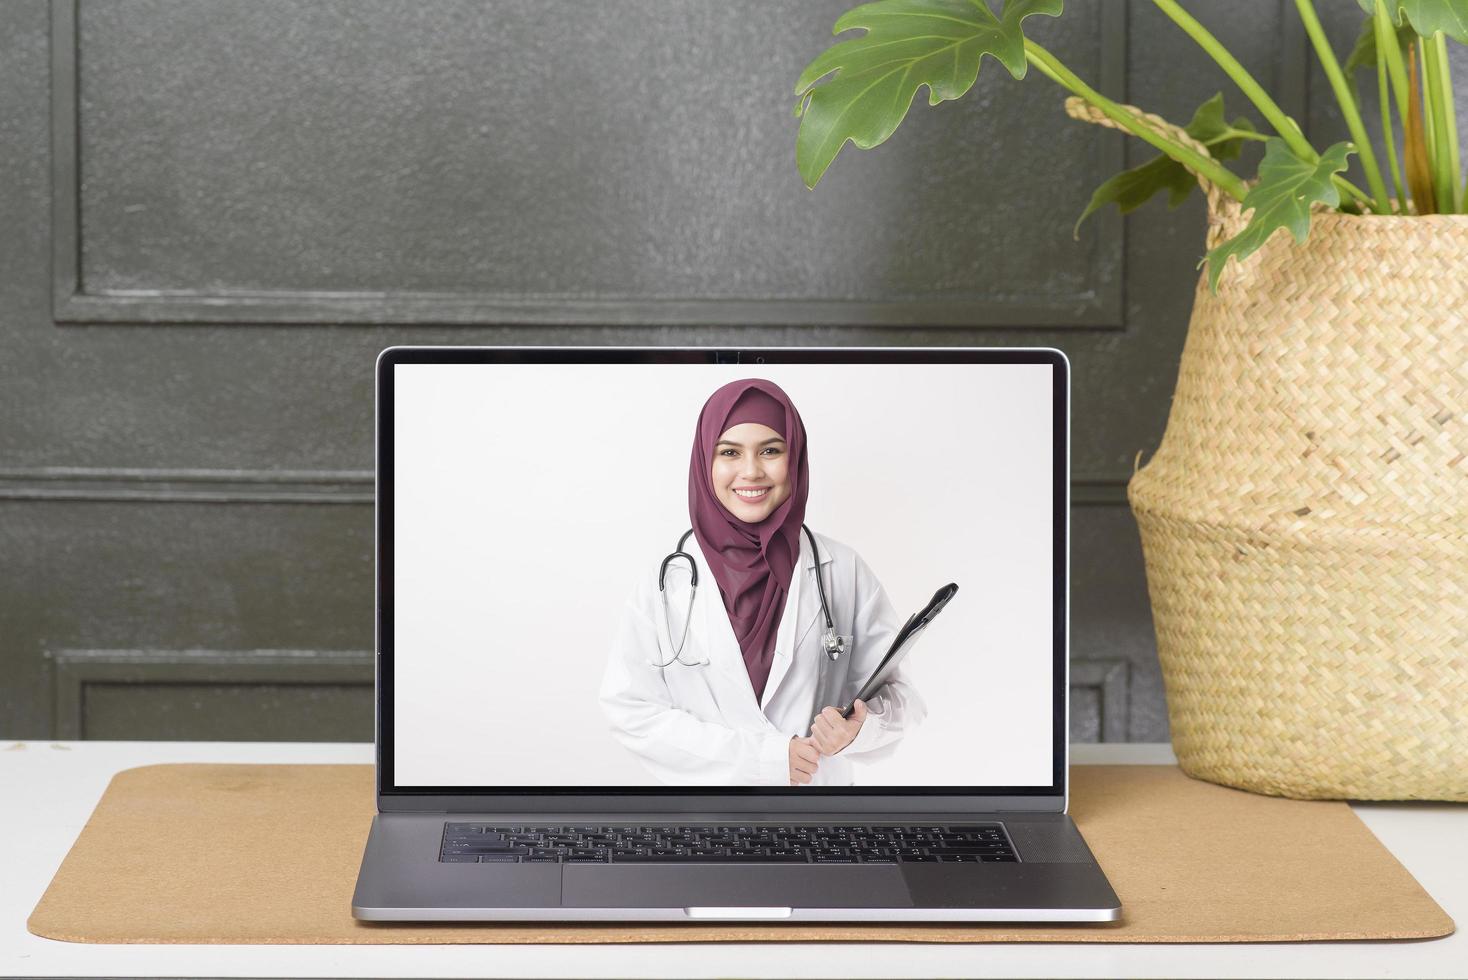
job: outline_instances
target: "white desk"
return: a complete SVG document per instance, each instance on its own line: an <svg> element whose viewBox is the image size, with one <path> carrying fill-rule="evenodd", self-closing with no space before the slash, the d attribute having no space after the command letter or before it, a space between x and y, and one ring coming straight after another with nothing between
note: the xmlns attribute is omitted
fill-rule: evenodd
<svg viewBox="0 0 1468 980"><path fill-rule="evenodd" d="M31 936L24 924L113 774L122 769L162 762L292 763L371 763L371 745L251 743L0 742L0 976L443 977L478 976L678 977L753 976L865 978L898 976L1131 977L1468 977L1468 935L1412 942L1179 945L1043 944L943 945L907 944L660 944L608 946L151 946L69 944ZM1457 923L1468 923L1468 807L1443 804L1360 804L1355 811ZM1171 763L1171 751L1164 745L1095 745L1075 747L1074 763Z"/></svg>

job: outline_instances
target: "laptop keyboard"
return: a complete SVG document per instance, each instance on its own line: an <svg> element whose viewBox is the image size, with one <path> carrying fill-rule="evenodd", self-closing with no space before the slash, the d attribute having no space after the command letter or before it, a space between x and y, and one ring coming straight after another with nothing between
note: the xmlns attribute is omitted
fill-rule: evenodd
<svg viewBox="0 0 1468 980"><path fill-rule="evenodd" d="M1017 857L1001 824L937 826L605 825L593 826L445 823L439 861L459 863L786 863L803 864L854 863L1017 862Z"/></svg>

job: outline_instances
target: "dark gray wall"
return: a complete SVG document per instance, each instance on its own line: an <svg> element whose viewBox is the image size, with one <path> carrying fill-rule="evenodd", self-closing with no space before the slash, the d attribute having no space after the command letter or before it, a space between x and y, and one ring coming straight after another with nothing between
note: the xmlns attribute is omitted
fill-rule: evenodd
<svg viewBox="0 0 1468 980"><path fill-rule="evenodd" d="M1161 435L1202 247L1202 206L1095 218L1073 242L1070 226L1096 184L1146 149L1065 119L1059 90L1038 76L1016 84L990 61L968 99L932 110L920 103L892 143L872 153L845 152L815 194L801 187L794 165L793 79L827 40L845 0L505 0L53 0L8 0L0 10L0 734L6 737L370 739L372 375L374 355L389 344L1056 345L1074 360L1074 682L1076 737L1158 741L1167 733L1137 538L1123 492L1134 458ZM1034 32L1085 77L1179 121L1225 83L1147 3L1092 0ZM1293 112L1307 116L1302 37L1274 0L1206 4L1209 23ZM1352 0L1332 0L1336 23L1353 32Z"/></svg>

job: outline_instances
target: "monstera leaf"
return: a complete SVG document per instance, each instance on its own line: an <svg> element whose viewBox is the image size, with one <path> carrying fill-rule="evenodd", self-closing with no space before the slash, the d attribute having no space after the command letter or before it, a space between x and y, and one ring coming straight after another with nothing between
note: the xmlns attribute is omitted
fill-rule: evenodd
<svg viewBox="0 0 1468 980"><path fill-rule="evenodd" d="M1147 163L1119 174L1104 183L1094 192L1086 209L1076 223L1076 232L1087 217L1109 204L1116 204L1122 214L1130 213L1159 193L1167 190L1170 209L1179 206L1197 185L1197 178L1179 163L1164 155L1160 155ZM1245 137L1230 135L1236 132L1256 132L1255 128L1246 117L1238 117L1230 125L1226 120L1222 93L1218 93L1200 106L1184 129L1190 136L1208 146L1209 154L1216 160L1232 159L1240 154Z"/></svg>
<svg viewBox="0 0 1468 980"><path fill-rule="evenodd" d="M1279 229L1287 227L1298 244L1308 237L1310 208L1315 203L1339 206L1339 194L1332 181L1333 175L1347 169L1347 155L1355 151L1346 143L1334 144L1324 152L1317 163L1310 163L1294 155L1282 139L1271 138L1266 141L1265 155L1259 167L1258 179L1241 204L1245 212L1254 211L1249 222L1242 232L1210 251L1207 256L1210 287L1216 291L1220 275L1231 255L1242 260L1258 249Z"/></svg>
<svg viewBox="0 0 1468 980"><path fill-rule="evenodd" d="M795 85L801 122L797 139L797 163L805 184L813 189L847 140L866 150L885 142L903 120L920 87L928 86L930 105L959 98L973 86L985 54L1001 62L1016 79L1024 77L1026 66L1022 20L1031 15L1059 16L1063 0L1004 0L1001 14L996 16L986 0L880 0L853 8L835 22L833 34L861 28L865 34L832 45L806 68Z"/></svg>
<svg viewBox="0 0 1468 980"><path fill-rule="evenodd" d="M1429 37L1440 31L1462 43L1468 43L1468 0L1383 0L1387 5L1394 24L1401 25L1403 16L1420 36ZM1374 12L1376 0L1358 0L1359 6L1369 14Z"/></svg>

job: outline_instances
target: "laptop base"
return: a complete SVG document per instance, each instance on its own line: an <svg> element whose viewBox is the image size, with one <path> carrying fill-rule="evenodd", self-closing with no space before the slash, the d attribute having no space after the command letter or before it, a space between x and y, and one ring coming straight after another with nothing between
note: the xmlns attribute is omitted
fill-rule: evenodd
<svg viewBox="0 0 1468 980"><path fill-rule="evenodd" d="M366 921L868 921L1103 922L1117 919L1120 903L1069 818L1058 814L969 814L963 820L1000 821L1019 844L1019 862L1000 864L689 865L685 864L457 864L437 860L446 816L441 814L379 814L374 820L353 900L353 916ZM453 814L452 820L505 820L503 816ZM608 818L585 814L588 823Z"/></svg>

